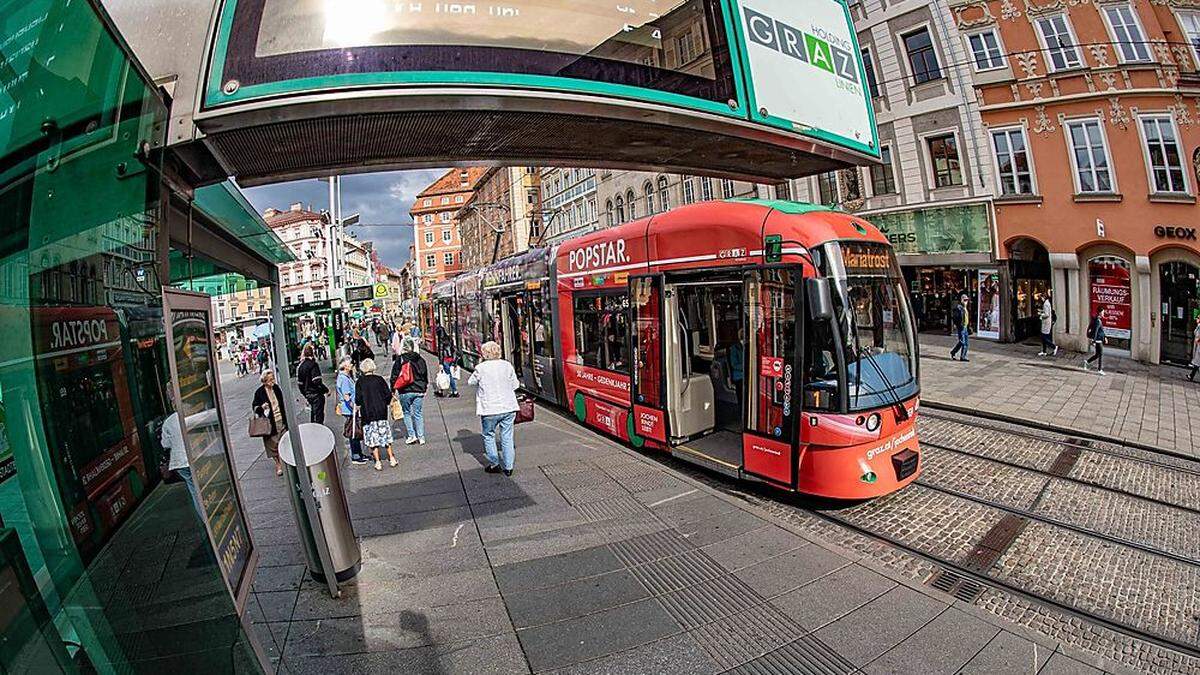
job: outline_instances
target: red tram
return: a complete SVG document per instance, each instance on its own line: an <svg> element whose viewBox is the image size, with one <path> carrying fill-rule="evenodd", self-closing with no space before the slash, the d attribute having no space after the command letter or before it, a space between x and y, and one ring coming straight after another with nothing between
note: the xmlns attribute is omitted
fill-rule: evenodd
<svg viewBox="0 0 1200 675"><path fill-rule="evenodd" d="M879 229L852 215L794 201L730 200L688 206L529 252L438 286L428 311L455 341L468 368L478 360L478 345L487 338L499 341L529 393L573 411L579 421L638 447L656 448L731 476L759 480L790 490L839 499L867 499L892 492L914 480L920 470L915 418L918 405L918 351L911 311L895 255Z"/></svg>

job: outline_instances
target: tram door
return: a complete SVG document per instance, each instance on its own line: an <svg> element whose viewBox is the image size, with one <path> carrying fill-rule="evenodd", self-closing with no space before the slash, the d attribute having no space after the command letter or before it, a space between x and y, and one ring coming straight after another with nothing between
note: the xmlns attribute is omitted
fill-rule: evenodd
<svg viewBox="0 0 1200 675"><path fill-rule="evenodd" d="M633 358L631 394L634 418L633 428L637 437L652 439L666 444L668 436L668 422L665 410L664 387L664 342L662 334L662 276L645 276L630 278L630 295L632 306L631 339Z"/></svg>
<svg viewBox="0 0 1200 675"><path fill-rule="evenodd" d="M502 345L506 358L513 364L515 372L523 387L530 391L537 391L537 384L533 364L531 344L529 306L525 293L521 292L513 295L505 296L502 300L502 328L503 340Z"/></svg>
<svg viewBox="0 0 1200 675"><path fill-rule="evenodd" d="M748 332L746 380L748 384L747 417L742 449L744 471L792 488L796 483L799 404L797 393L801 370L797 346L802 317L800 304L803 296L797 291L802 277L797 270L774 268L748 272L746 278L746 323Z"/></svg>
<svg viewBox="0 0 1200 675"><path fill-rule="evenodd" d="M1193 354L1195 317L1200 316L1200 269L1186 262L1172 261L1160 265L1160 284L1162 300L1161 317L1161 361L1185 365L1190 363Z"/></svg>

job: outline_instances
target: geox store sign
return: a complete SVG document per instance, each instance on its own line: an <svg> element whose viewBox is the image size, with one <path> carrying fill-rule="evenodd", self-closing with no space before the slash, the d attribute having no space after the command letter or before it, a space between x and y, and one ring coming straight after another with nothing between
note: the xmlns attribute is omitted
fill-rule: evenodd
<svg viewBox="0 0 1200 675"><path fill-rule="evenodd" d="M855 85L859 85L858 66L852 51L853 46L847 41L818 26L812 26L809 33L746 7L744 11L748 37L755 43L826 71Z"/></svg>

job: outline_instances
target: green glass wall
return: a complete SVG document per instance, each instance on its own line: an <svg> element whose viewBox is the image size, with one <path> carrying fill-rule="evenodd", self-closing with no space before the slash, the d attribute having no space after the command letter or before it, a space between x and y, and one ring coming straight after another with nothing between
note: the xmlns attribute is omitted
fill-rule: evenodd
<svg viewBox="0 0 1200 675"><path fill-rule="evenodd" d="M170 412L162 304L162 183L156 159L166 119L165 105L91 3L79 0L0 0L0 590L1 672L255 672L260 668L184 486L167 471L159 434Z"/></svg>

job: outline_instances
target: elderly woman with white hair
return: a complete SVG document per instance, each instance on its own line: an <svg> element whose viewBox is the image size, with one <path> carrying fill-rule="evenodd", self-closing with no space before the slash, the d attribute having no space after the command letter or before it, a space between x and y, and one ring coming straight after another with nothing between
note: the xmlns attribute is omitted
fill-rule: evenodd
<svg viewBox="0 0 1200 675"><path fill-rule="evenodd" d="M389 408L392 397L391 388L385 379L376 373L377 367L373 359L365 358L359 364L359 369L363 374L356 384L355 402L358 407L363 430L364 442L371 450L374 460L374 468L378 471L382 470L380 449L386 448L390 466L397 466L392 446L393 441L392 430L389 418Z"/></svg>
<svg viewBox="0 0 1200 675"><path fill-rule="evenodd" d="M344 357L340 363L336 384L336 390L338 398L336 411L344 418L343 433L348 442L352 464L364 464L368 461L362 451L362 424L358 418L355 406L356 394L356 384L354 378L354 368L353 361L348 357Z"/></svg>
<svg viewBox="0 0 1200 675"><path fill-rule="evenodd" d="M515 392L520 386L512 364L503 359L500 345L493 340L481 345L482 360L468 380L468 384L477 386L476 411L480 417L485 451L489 464L484 470L489 473L503 472L506 476L512 476L514 457L513 427L519 406ZM500 454L497 453L497 435L500 441Z"/></svg>
<svg viewBox="0 0 1200 675"><path fill-rule="evenodd" d="M283 434L288 428L285 412L282 404L283 394L276 381L275 371L267 370L260 374L260 381L262 385L255 392L252 403L253 414L270 419L271 429L270 435L262 437L265 453L274 463L277 477L283 474L283 465L279 455L278 446Z"/></svg>

